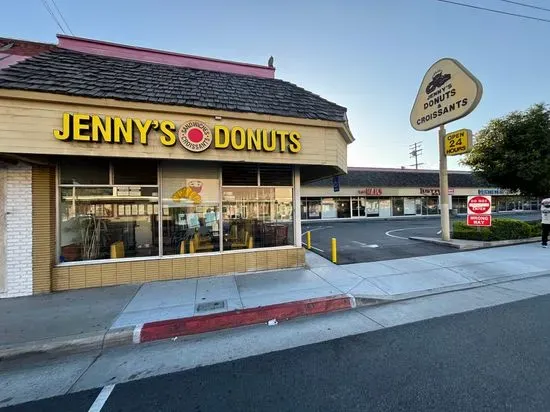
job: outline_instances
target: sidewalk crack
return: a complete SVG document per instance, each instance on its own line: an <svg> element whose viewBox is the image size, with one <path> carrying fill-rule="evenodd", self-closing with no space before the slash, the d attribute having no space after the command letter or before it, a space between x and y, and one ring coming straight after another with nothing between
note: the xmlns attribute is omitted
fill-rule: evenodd
<svg viewBox="0 0 550 412"><path fill-rule="evenodd" d="M122 309L114 319L111 323L103 338L103 342L104 341L106 333L109 331L122 315L130 304L135 298L141 289L144 285L144 283L137 288L135 293L133 295L126 303Z"/></svg>
<svg viewBox="0 0 550 412"><path fill-rule="evenodd" d="M96 355L92 361L81 374L77 377L73 383L67 390L64 394L65 395L72 393L73 390L77 384L96 362L103 353L103 347L97 355Z"/></svg>
<svg viewBox="0 0 550 412"><path fill-rule="evenodd" d="M384 325L372 318L363 313L356 308L355 311L364 317L380 326L380 327L385 328L387 327Z"/></svg>

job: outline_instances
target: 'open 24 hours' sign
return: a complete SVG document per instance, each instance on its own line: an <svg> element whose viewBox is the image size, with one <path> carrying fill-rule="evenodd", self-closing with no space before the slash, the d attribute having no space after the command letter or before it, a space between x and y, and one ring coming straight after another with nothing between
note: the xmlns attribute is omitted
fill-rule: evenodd
<svg viewBox="0 0 550 412"><path fill-rule="evenodd" d="M470 152L472 148L472 131L468 129L463 129L450 133L445 136L445 155L450 156L461 155Z"/></svg>

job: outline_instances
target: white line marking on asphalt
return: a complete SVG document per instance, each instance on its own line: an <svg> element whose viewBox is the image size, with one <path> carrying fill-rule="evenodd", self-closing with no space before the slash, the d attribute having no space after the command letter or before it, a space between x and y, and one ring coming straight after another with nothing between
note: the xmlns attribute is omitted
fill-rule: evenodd
<svg viewBox="0 0 550 412"><path fill-rule="evenodd" d="M314 228L310 230L306 230L303 234L302 232L302 236L305 236L307 232L312 232L320 230L329 229L333 227L331 226L323 226L315 228Z"/></svg>
<svg viewBox="0 0 550 412"><path fill-rule="evenodd" d="M411 230L422 229L420 230L427 229L440 229L440 225L436 227L417 227L407 228L397 229L391 230L386 232L385 235L390 237L400 239L409 240L409 238L396 235L392 235L391 233L396 232Z"/></svg>
<svg viewBox="0 0 550 412"><path fill-rule="evenodd" d="M109 397L113 390L115 386L115 384L111 384L113 385L108 385L104 387L103 388L99 394L94 402L89 409L88 412L100 412Z"/></svg>
<svg viewBox="0 0 550 412"><path fill-rule="evenodd" d="M378 248L379 246L380 245L374 244L368 244L361 242L352 240L351 242L359 245L363 248Z"/></svg>
<svg viewBox="0 0 550 412"><path fill-rule="evenodd" d="M139 325L135 326L133 333L133 342L134 344L138 344L141 343L141 332L143 325L142 323L141 325Z"/></svg>

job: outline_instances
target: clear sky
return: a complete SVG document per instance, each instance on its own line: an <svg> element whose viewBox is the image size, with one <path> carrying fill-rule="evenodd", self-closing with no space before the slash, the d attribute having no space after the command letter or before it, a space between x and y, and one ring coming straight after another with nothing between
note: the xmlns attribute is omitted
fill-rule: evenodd
<svg viewBox="0 0 550 412"><path fill-rule="evenodd" d="M465 8L430 0L155 0L55 0L75 35L114 42L266 65L269 55L274 55L277 77L294 83L348 108L348 116L356 141L349 148L349 166L382 167L398 167L413 164L408 154L409 145L417 141L423 141L425 167L438 168L437 131L415 132L409 124L409 113L421 80L429 66L442 57L453 57L463 63L483 83L484 93L479 107L467 117L448 125L448 131L466 127L476 131L491 119L539 102L550 101L550 23L532 21ZM0 4L0 36L55 43L60 30L40 0L5 1ZM497 0L455 0L465 3L550 19L550 12L526 8ZM550 0L516 0L528 4L550 8ZM450 169L458 168L458 158L450 158Z"/></svg>

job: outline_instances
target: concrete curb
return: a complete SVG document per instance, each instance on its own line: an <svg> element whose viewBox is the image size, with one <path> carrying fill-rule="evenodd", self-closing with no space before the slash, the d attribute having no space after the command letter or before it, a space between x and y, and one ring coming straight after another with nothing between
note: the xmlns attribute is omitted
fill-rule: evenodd
<svg viewBox="0 0 550 412"><path fill-rule="evenodd" d="M101 351L112 348L131 345L184 336L206 333L226 329L265 323L273 319L279 322L301 317L352 309L358 306L377 304L378 300L361 298L357 304L355 297L351 295L336 295L319 298L302 300L253 308L175 319L159 321L79 335L74 335L42 340L0 346L0 361L4 361L36 355L58 356L93 351Z"/></svg>
<svg viewBox="0 0 550 412"><path fill-rule="evenodd" d="M184 318L147 323L142 326L139 335L139 343L204 333L225 329L264 323L273 320L280 322L300 317L332 312L354 308L356 304L354 298L349 295L337 295L320 298L296 301L266 306Z"/></svg>
<svg viewBox="0 0 550 412"><path fill-rule="evenodd" d="M34 341L4 345L0 346L0 362L15 359L37 355L65 355L84 352L95 351L101 351L105 334L105 330L99 332L94 332L78 335L72 335Z"/></svg>
<svg viewBox="0 0 550 412"><path fill-rule="evenodd" d="M497 286L504 283L525 280L540 277L550 276L550 271L539 271L528 274L513 275L480 281L473 281L468 283L430 289L422 291L401 294L389 296L371 295L355 295L355 300L363 300L365 299L378 302L378 304L392 303L410 300L429 296L433 296L448 293L479 288L490 286Z"/></svg>
<svg viewBox="0 0 550 412"><path fill-rule="evenodd" d="M434 244L447 246L462 250L472 250L486 248L498 247L532 243L540 242L540 238L517 239L500 241L472 241L460 240L460 243L456 241L444 241L438 238L422 237L417 237L413 236L408 239Z"/></svg>
<svg viewBox="0 0 550 412"><path fill-rule="evenodd" d="M353 309L359 307L379 305L409 300L429 296L483 287L538 277L550 276L550 271L541 271L530 274L514 275L481 281L474 281L469 283L391 296L357 295L336 295L245 309L184 318L159 321L89 333L0 346L0 362L38 355L56 356L95 351L99 353L107 349L150 342L184 336L188 336L228 329L267 323L274 318L278 323L297 318Z"/></svg>

